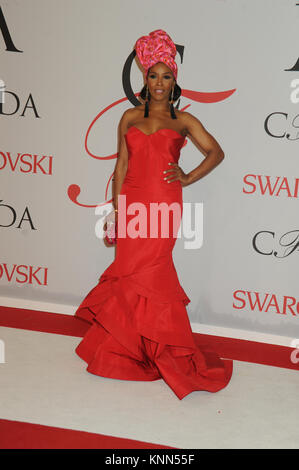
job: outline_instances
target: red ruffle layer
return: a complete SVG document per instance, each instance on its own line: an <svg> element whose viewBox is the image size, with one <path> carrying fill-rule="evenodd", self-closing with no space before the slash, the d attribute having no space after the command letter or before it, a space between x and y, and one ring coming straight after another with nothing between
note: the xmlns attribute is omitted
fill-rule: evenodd
<svg viewBox="0 0 299 470"><path fill-rule="evenodd" d="M124 380L149 381L163 379L180 399L197 390L216 392L225 387L230 380L232 373L233 361L229 359L220 359L218 355L212 351L201 351L195 344L186 308L190 300L181 288L171 301L149 292L147 288L136 283L133 276L110 276L107 269L95 287L87 295L75 313L77 317L89 322L91 326L75 350L78 356L88 364L87 371L93 374L105 377Z"/></svg>

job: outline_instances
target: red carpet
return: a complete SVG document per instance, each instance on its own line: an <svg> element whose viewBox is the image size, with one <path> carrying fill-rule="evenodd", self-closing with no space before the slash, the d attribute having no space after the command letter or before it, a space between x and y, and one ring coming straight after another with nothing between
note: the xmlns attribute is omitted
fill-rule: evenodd
<svg viewBox="0 0 299 470"><path fill-rule="evenodd" d="M296 364L290 361L290 355L294 348L258 342L194 333L195 340L197 344L205 349L211 347L223 358L228 358L243 361L280 367L299 370L299 363ZM0 326L59 334L77 337L83 337L88 329L90 328L90 324L80 319L70 315L57 314L46 312L6 307L0 307Z"/></svg>
<svg viewBox="0 0 299 470"><path fill-rule="evenodd" d="M174 448L156 444L105 435L41 425L0 419L0 449L176 449Z"/></svg>
<svg viewBox="0 0 299 470"><path fill-rule="evenodd" d="M172 449L176 448L156 444L104 435L21 422L0 419L0 449L147 449L151 448ZM194 333L194 337L197 344L204 349L212 348L220 357L260 364L299 370L299 364L291 362L290 355L294 348L237 339ZM6 307L0 307L0 326L79 337L83 337L86 331L90 328L90 324L71 315L55 314L46 312Z"/></svg>

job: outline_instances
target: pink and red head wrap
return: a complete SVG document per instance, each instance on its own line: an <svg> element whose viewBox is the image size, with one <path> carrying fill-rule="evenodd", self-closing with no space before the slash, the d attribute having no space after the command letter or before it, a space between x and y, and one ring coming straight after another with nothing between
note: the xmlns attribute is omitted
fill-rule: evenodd
<svg viewBox="0 0 299 470"><path fill-rule="evenodd" d="M149 68L159 62L165 63L172 71L176 80L177 78L177 65L174 59L176 54L176 47L169 35L161 29L159 29L152 32L147 36L140 37L136 42L134 48L141 64L146 74L147 74Z"/></svg>

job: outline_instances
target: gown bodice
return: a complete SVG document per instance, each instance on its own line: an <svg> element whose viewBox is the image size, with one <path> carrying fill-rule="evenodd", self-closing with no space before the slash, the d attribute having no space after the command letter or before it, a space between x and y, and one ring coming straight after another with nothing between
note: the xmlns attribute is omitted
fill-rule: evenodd
<svg viewBox="0 0 299 470"><path fill-rule="evenodd" d="M135 126L131 126L125 135L128 152L128 166L126 176L123 183L122 193L126 190L137 190L148 191L153 195L160 196L164 195L168 191L181 189L181 182L175 181L169 183L163 178L167 175L162 172L171 168L168 162L178 163L180 156L180 152L185 142L186 138L173 129L164 128L150 134L146 134Z"/></svg>

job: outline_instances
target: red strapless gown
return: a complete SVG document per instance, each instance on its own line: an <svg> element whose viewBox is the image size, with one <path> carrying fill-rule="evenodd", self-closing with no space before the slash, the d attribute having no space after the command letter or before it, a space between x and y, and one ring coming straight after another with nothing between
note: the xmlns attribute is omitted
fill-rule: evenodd
<svg viewBox="0 0 299 470"><path fill-rule="evenodd" d="M179 399L196 390L216 392L225 387L230 380L232 373L232 360L228 359L223 360L214 352L201 351L195 343L186 308L190 300L180 284L171 254L178 234L175 229L170 231L170 237L144 238L123 237L117 240L115 260L102 274L97 285L88 293L74 314L92 324L74 352L88 364L86 370L93 374L114 379L151 381L163 378ZM150 202L179 203L182 212L182 187L179 181L167 183L162 172L172 167L167 162L178 162L185 138L172 129L162 129L148 135L133 125L125 136L129 154L128 169L120 193L126 196L126 209L130 203L141 202L148 210ZM127 223L139 213L132 210L132 215L126 215ZM170 228L172 226L172 211L169 211ZM149 217L146 216L148 232L149 234Z"/></svg>

